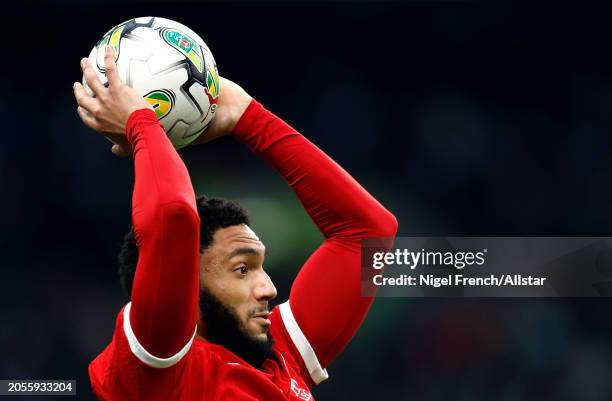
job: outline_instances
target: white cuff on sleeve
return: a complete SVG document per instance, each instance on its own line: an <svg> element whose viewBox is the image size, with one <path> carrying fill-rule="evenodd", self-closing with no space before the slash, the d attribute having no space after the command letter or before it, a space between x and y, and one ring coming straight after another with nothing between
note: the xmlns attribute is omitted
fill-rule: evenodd
<svg viewBox="0 0 612 401"><path fill-rule="evenodd" d="M131 302L126 305L123 314L123 328L132 352L138 359L147 365L154 368L166 368L174 365L179 362L184 355L188 352L191 346L197 330L197 325L191 338L188 342L179 352L172 356L167 358L158 358L148 352L138 341L132 329L130 322L130 318Z"/></svg>
<svg viewBox="0 0 612 401"><path fill-rule="evenodd" d="M329 377L327 370L322 368L313 349L304 335L294 317L289 304L289 301L279 305L280 314L286 329L294 344L298 350L314 383L317 384L325 380Z"/></svg>

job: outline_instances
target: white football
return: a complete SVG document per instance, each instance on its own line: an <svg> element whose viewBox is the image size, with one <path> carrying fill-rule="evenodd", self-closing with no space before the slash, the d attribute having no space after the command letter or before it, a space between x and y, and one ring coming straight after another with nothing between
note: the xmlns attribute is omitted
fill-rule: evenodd
<svg viewBox="0 0 612 401"><path fill-rule="evenodd" d="M204 132L214 117L219 93L219 80L218 71L213 56L205 42L191 29L175 21L157 17L142 17L129 20L109 30L90 52L89 59L102 82L106 84L104 61L104 47L109 44L115 49L117 67L121 78L125 83L134 88L152 105L158 118L175 148L179 149L189 144ZM83 79L84 84L91 95L92 93Z"/></svg>

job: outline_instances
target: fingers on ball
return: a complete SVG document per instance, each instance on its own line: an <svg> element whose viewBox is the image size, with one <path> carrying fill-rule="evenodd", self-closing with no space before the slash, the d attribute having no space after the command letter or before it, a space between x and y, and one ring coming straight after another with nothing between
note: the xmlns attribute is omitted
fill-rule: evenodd
<svg viewBox="0 0 612 401"><path fill-rule="evenodd" d="M94 107L95 103L95 99L88 95L85 90L83 86L79 83L75 83L73 87L74 89L74 95L78 105L86 110L90 110Z"/></svg>
<svg viewBox="0 0 612 401"><path fill-rule="evenodd" d="M118 73L115 61L115 54L114 49L110 46L106 46L104 60L105 58L105 69L106 75L110 85L116 85L121 83Z"/></svg>
<svg viewBox="0 0 612 401"><path fill-rule="evenodd" d="M104 90L104 86L95 72L88 59L83 59L81 63L86 83L93 91L96 96L101 96Z"/></svg>

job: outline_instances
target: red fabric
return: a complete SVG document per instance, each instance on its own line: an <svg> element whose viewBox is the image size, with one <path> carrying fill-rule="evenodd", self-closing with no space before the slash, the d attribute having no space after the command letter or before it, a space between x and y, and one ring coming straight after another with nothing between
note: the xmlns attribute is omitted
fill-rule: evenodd
<svg viewBox="0 0 612 401"><path fill-rule="evenodd" d="M325 237L325 241L301 269L291 289L290 302L294 317L324 368L341 352L364 319L373 299L360 297L360 247L362 238L373 236L393 237L397 227L396 219L358 184L351 176L320 150L280 119L253 100L234 129L235 136L279 171L296 193L308 213ZM199 224L193 191L186 168L150 110L140 110L131 115L126 128L133 149L136 174L132 216L140 253L132 295L130 322L137 339L149 353L162 359L176 354L191 338L197 318L199 241ZM154 369L143 364L131 353L122 325L123 313L119 315L112 343L91 363L89 371L95 394L102 399L257 400L313 400L306 386L314 384L275 307L271 318L276 358L265 362L262 370L254 369L225 348L195 339L190 350L177 365L163 369Z"/></svg>
<svg viewBox="0 0 612 401"><path fill-rule="evenodd" d="M362 298L360 291L361 239L367 237L393 237L397 229L397 220L342 168L318 148L286 123L253 100L234 130L235 136L279 171L294 191L310 216L324 236L325 241L303 266L293 284L290 295L290 305L299 326L313 348L324 369L342 350L353 336L366 315L373 298Z"/></svg>
<svg viewBox="0 0 612 401"><path fill-rule="evenodd" d="M270 317L272 334L276 340L273 350L275 357L267 360L261 370L256 369L223 347L195 339L190 350L178 364L164 369L157 369L146 366L133 355L129 347L123 328L123 312L118 315L113 341L89 366L89 373L94 394L99 400L143 401L165 401L169 400L192 401L253 401L257 400L274 401L314 401L307 384L301 375L300 356L289 349L290 340L283 326L278 307L274 307Z"/></svg>
<svg viewBox="0 0 612 401"><path fill-rule="evenodd" d="M132 293L131 325L137 338L146 350L156 357L165 358L176 354L192 337L196 325L198 301L199 224L194 191L186 168L151 110L143 109L135 112L131 115L126 126L127 137L133 149L135 172L135 181L132 205L132 217L139 255Z"/></svg>

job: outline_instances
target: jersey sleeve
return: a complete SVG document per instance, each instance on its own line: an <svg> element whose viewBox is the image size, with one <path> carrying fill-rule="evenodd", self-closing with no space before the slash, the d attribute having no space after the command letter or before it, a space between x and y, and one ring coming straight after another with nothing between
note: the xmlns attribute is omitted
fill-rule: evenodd
<svg viewBox="0 0 612 401"><path fill-rule="evenodd" d="M135 180L132 204L132 220L139 253L131 297L131 304L123 311L126 316L124 330L132 351L144 363L155 368L165 368L177 362L185 354L194 338L197 318L199 246L199 219L195 203L195 196L186 167L173 147L153 112L147 109L133 112L126 126L127 137L133 149L135 172Z"/></svg>
<svg viewBox="0 0 612 401"><path fill-rule="evenodd" d="M115 330L112 341L101 354L96 357L89 366L88 372L90 378L92 391L99 400L169 400L176 396L176 390L184 376L184 371L192 369L193 358L188 357L180 358L180 362L169 364L167 368L161 369L152 368L150 364L138 357L131 340L126 333L126 327L129 323L129 317L130 303L119 312L116 321Z"/></svg>
<svg viewBox="0 0 612 401"><path fill-rule="evenodd" d="M361 240L367 237L389 237L389 245L397 229L397 222L394 216L388 211L342 168L323 152L286 123L253 100L234 129L234 135L256 154L261 156L281 174L295 192L307 212L325 237L324 242L302 267L293 284L287 304L280 307L284 325L307 366L312 379L316 384L328 376L324 370L349 342L365 317L373 301L372 297L362 297L360 290L360 272Z"/></svg>

